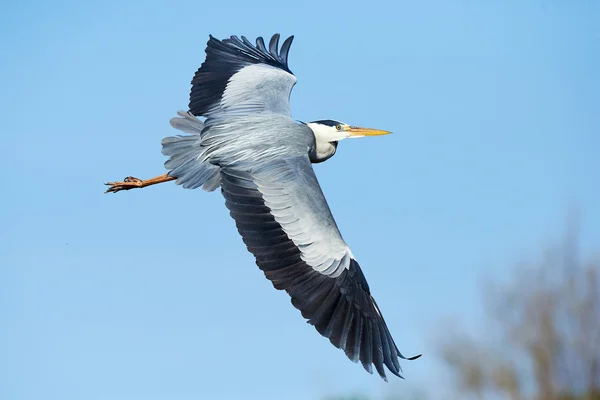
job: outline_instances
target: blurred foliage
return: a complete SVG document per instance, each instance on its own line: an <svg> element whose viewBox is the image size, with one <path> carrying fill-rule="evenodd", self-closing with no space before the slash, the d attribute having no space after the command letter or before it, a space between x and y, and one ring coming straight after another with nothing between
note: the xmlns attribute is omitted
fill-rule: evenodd
<svg viewBox="0 0 600 400"><path fill-rule="evenodd" d="M511 278L502 282L497 280L484 282L482 303L487 324L485 336L476 338L464 330L448 334L448 328L444 326L446 338L441 347L441 357L452 376L458 399L559 400L600 400L600 265L592 259L581 260L579 253L579 241L575 229L566 233L560 243L550 246L538 260L517 266L509 273ZM323 400L374 400L364 396L332 397ZM404 396L393 399L417 398Z"/></svg>
<svg viewBox="0 0 600 400"><path fill-rule="evenodd" d="M476 339L465 332L455 333L442 347L442 356L453 375L459 392L466 398L484 399L488 398L518 400L600 400L600 268L592 260L580 261L578 239L576 233L568 232L561 243L550 247L538 261L518 266L512 273L512 278L502 283L487 282L484 286L483 306L489 321L486 337Z"/></svg>
<svg viewBox="0 0 600 400"><path fill-rule="evenodd" d="M340 396L326 397L321 400L373 400L371 397L362 395L352 395L348 396ZM416 395L404 396L394 395L392 396L387 396L382 399L385 400L425 400L425 397L421 395Z"/></svg>

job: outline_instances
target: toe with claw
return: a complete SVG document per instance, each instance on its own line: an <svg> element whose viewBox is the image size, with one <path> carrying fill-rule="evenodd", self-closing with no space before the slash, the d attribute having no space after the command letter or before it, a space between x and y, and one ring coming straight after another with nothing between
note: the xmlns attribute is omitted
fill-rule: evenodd
<svg viewBox="0 0 600 400"><path fill-rule="evenodd" d="M131 176L127 176L123 181L119 182L108 182L104 184L110 187L104 192L107 193L111 192L114 193L118 192L122 190L128 190L136 188L140 188L143 187L143 181L137 178Z"/></svg>

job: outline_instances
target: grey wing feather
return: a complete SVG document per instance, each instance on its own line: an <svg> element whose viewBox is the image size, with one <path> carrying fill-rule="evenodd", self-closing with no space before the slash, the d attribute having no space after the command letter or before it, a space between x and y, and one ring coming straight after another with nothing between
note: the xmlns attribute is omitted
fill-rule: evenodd
<svg viewBox="0 0 600 400"><path fill-rule="evenodd" d="M318 183L310 162L305 162L307 155L298 157L275 160L255 168L254 172L255 182L272 214L295 244L301 248L302 258L314 269L326 275L337 276L349 265L352 254L341 235ZM314 241L315 236L322 239Z"/></svg>
<svg viewBox="0 0 600 400"><path fill-rule="evenodd" d="M177 178L176 183L187 189L194 189L201 186L207 191L213 191L218 187L220 179L219 171L219 167L208 162L199 160L203 152L202 143L202 134L204 130L204 123L189 113L182 112L178 112L179 117L172 118L170 122L173 127L183 132L191 134L190 136L173 136L165 138L161 141L162 147L162 153L170 157L165 163L165 168L169 170L168 175Z"/></svg>
<svg viewBox="0 0 600 400"><path fill-rule="evenodd" d="M183 132L194 135L201 135L204 128L204 123L196 118L190 113L180 111L177 113L179 117L175 117L170 120L170 123L172 127Z"/></svg>
<svg viewBox="0 0 600 400"><path fill-rule="evenodd" d="M387 380L383 366L387 367L393 374L402 377L398 357L405 358L399 351L395 344L378 307L370 293L369 287L360 267L343 241L327 205L308 158L304 156L283 160L276 160L253 168L248 165L237 167L229 166L221 169L221 188L231 215L249 251L254 254L257 264L277 289L286 291L291 297L292 303L313 326L335 346L343 350L354 363L360 361L365 369L371 373L373 364L380 376Z"/></svg>

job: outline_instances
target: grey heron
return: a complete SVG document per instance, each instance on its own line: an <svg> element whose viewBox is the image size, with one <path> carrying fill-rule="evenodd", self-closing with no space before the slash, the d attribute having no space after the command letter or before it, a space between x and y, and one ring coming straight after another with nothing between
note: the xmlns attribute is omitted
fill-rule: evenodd
<svg viewBox="0 0 600 400"><path fill-rule="evenodd" d="M260 36L254 45L243 36L219 40L210 35L205 52L207 57L193 77L188 112L180 112L170 122L173 127L186 134L162 139L162 153L170 158L164 164L169 173L147 180L130 177L121 182L109 182L108 193L148 186L172 180L185 188L192 189L200 187L209 192L219 188L247 248L255 257L258 266L277 289L288 292L292 303L316 330L355 362L359 361L370 374L373 365L381 377L387 381L384 364L392 374L402 378L399 358L411 360L421 356L405 357L397 348L361 269L339 231L311 165L325 161L336 153L339 141L347 138L384 135L391 132L359 127L333 120L322 120L305 123L291 119L289 98L297 79L288 67L288 54L294 36L288 37L279 49L279 34L274 34L267 47Z"/></svg>

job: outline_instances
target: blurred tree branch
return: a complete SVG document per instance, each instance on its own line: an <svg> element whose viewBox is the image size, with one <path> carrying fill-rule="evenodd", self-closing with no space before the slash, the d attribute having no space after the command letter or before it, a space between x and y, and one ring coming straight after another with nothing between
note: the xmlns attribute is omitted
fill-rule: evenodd
<svg viewBox="0 0 600 400"><path fill-rule="evenodd" d="M464 395L477 399L492 398L519 400L600 400L600 293L599 266L590 261L583 263L579 260L578 237L575 230L569 230L560 246L551 246L540 261L518 267L514 272L513 279L503 284L487 283L484 287L484 307L490 323L490 336L477 341L464 332L455 334L442 348L443 358L455 376L458 388Z"/></svg>

